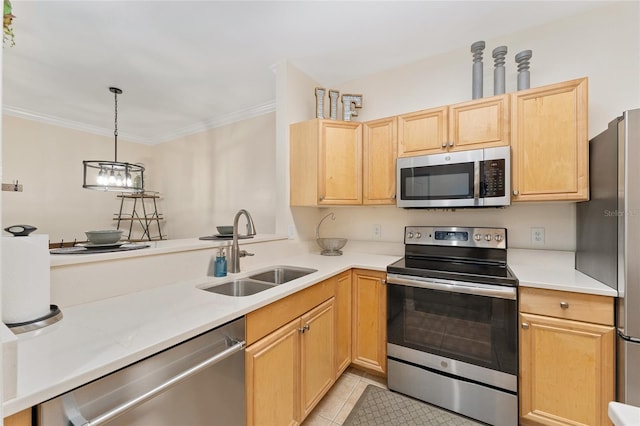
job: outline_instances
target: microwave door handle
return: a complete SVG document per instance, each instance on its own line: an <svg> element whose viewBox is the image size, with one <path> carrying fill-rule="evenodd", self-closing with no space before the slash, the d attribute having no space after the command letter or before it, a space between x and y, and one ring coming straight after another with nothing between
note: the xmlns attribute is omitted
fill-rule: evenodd
<svg viewBox="0 0 640 426"><path fill-rule="evenodd" d="M480 196L480 162L475 160L474 165L474 198L475 200L479 200Z"/></svg>

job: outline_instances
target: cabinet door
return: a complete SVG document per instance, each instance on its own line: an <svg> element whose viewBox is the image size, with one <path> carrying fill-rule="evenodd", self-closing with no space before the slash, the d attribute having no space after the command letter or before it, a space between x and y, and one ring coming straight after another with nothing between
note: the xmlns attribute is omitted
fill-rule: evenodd
<svg viewBox="0 0 640 426"><path fill-rule="evenodd" d="M520 371L520 419L522 425L605 425L610 424L607 413L608 402L615 399L614 386L615 378L614 355L615 331L614 327L537 315L521 313L520 354L521 358Z"/></svg>
<svg viewBox="0 0 640 426"><path fill-rule="evenodd" d="M31 408L29 408L4 418L4 426L32 426L32 421Z"/></svg>
<svg viewBox="0 0 640 426"><path fill-rule="evenodd" d="M351 343L352 335L351 331L352 303L352 298L351 271L348 271L336 277L335 303L336 301L336 380L344 372L351 362Z"/></svg>
<svg viewBox="0 0 640 426"><path fill-rule="evenodd" d="M245 357L246 363L246 403L247 425L295 425L299 423L300 416L299 409L299 376L300 320L296 319L247 348Z"/></svg>
<svg viewBox="0 0 640 426"><path fill-rule="evenodd" d="M352 287L353 288L352 299L353 304L352 347L352 363L377 374L386 375L386 273L380 272L354 269Z"/></svg>
<svg viewBox="0 0 640 426"><path fill-rule="evenodd" d="M449 147L451 151L456 151L509 145L510 141L509 100L508 94L452 105L449 109Z"/></svg>
<svg viewBox="0 0 640 426"><path fill-rule="evenodd" d="M518 92L512 94L512 132L511 136L512 156L512 179L513 201L552 201L565 200L578 201L587 200L589 196L588 169L588 128L587 79L583 78L566 82Z"/></svg>
<svg viewBox="0 0 640 426"><path fill-rule="evenodd" d="M396 188L397 129L397 117L392 117L364 123L363 156L363 204L395 204Z"/></svg>
<svg viewBox="0 0 640 426"><path fill-rule="evenodd" d="M334 308L334 298L331 298L301 317L300 326L302 330L300 358L301 390L301 401L302 419L308 415L334 383L335 379L335 366L334 347L335 343ZM270 423L275 425L280 423Z"/></svg>
<svg viewBox="0 0 640 426"><path fill-rule="evenodd" d="M344 122L329 120L320 120L320 129L319 174L319 204L335 205L340 204L362 204L362 126L358 123Z"/></svg>
<svg viewBox="0 0 640 426"><path fill-rule="evenodd" d="M448 107L435 108L402 115L398 117L398 157L407 157L434 153L445 152L447 148L447 135L447 122Z"/></svg>

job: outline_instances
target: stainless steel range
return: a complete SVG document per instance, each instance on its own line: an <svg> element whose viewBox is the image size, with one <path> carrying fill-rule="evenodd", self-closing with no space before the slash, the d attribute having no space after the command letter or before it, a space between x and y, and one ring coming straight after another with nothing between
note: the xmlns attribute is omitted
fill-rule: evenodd
<svg viewBox="0 0 640 426"><path fill-rule="evenodd" d="M518 423L517 279L506 264L507 231L503 228L440 227L410 226L405 228L405 257L387 267L388 314L387 323L388 345L388 385L390 389L484 422L494 425L514 425Z"/></svg>

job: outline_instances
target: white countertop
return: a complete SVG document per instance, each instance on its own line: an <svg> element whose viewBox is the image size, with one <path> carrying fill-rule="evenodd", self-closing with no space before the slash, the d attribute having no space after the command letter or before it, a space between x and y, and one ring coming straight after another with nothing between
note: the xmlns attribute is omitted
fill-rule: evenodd
<svg viewBox="0 0 640 426"><path fill-rule="evenodd" d="M640 408L633 406L616 402L610 402L608 406L608 416L615 426L635 426L640 425Z"/></svg>
<svg viewBox="0 0 640 426"><path fill-rule="evenodd" d="M144 244L150 246L147 248L127 251L105 252L99 252L83 254L53 254L50 258L52 267L114 260L150 256L195 250L211 249L213 247L230 246L233 242L229 239L201 240L195 238L184 239L149 241L141 242L136 244ZM272 234L259 234L249 238L239 239L239 244L251 244L286 239L286 237Z"/></svg>
<svg viewBox="0 0 640 426"><path fill-rule="evenodd" d="M617 291L606 285L580 272L575 269L574 252L564 251L517 249L509 249L507 263L519 281L519 286L583 293L606 296L617 297Z"/></svg>
<svg viewBox="0 0 640 426"><path fill-rule="evenodd" d="M332 257L315 254L303 254L252 264L240 273L221 278L203 277L68 307L63 310L63 321L40 330L19 335L17 339L17 384L14 398L3 402L4 417L44 401L227 322L279 299L351 268L360 268L384 271L387 265L402 257L385 255L350 252L346 250L343 256ZM574 270L573 252L509 249L507 262L522 286L614 296L616 291ZM248 297L231 297L203 291L199 287L249 275L275 265L287 265L313 268L319 270L307 276ZM67 255L52 256L52 267L119 258L134 253L139 256L193 249L211 248L211 242L195 240L186 245L168 241L142 254L144 250L108 254L71 256ZM258 241L270 241L268 236Z"/></svg>
<svg viewBox="0 0 640 426"><path fill-rule="evenodd" d="M70 307L63 311L64 317L60 322L40 330L19 335L17 341L18 360L16 397L3 402L4 417L12 414L53 397L220 325L279 299L353 267L385 271L387 265L397 260L398 256L346 253L342 256L332 257L308 254L288 258L279 263L271 263L222 278L206 277ZM248 275L278 264L313 268L319 271L299 279L247 297L230 297L203 291L198 287Z"/></svg>

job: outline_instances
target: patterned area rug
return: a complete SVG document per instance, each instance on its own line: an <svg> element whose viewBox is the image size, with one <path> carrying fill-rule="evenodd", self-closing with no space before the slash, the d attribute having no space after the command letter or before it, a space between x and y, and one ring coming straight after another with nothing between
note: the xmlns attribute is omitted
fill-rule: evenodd
<svg viewBox="0 0 640 426"><path fill-rule="evenodd" d="M482 424L425 403L379 387L374 385L368 385L345 421L344 426L437 426L474 426Z"/></svg>

